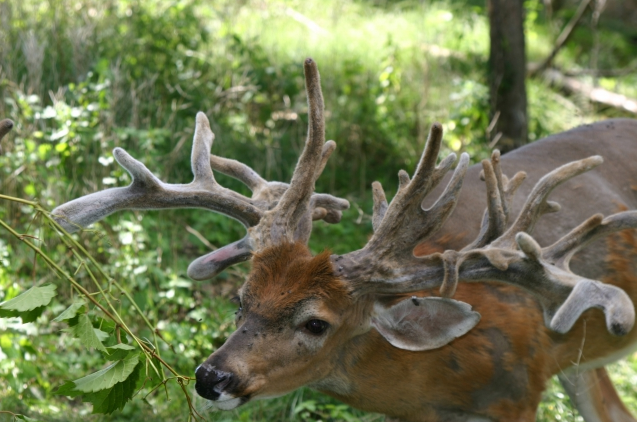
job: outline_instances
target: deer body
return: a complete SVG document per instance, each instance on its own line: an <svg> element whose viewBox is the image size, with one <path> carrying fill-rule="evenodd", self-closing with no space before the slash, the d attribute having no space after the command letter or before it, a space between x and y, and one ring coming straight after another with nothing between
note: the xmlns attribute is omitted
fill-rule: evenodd
<svg viewBox="0 0 637 422"><path fill-rule="evenodd" d="M459 285L454 298L471 304L483 317L475 328L442 348L429 351L413 352L396 349L374 331L352 340L343 349L354 356L361 354L366 356L351 367L343 368L341 376L351 380L356 397L327 392L356 407L381 412L389 408L401 409L393 416L412 421L464 421L482 415L494 421L534 421L536 409L547 381L552 376L570 368L581 371L603 365L626 355L637 347L637 329L622 337L612 336L605 328L603 314L596 310L587 311L573 329L564 335L553 333L543 325L541 309L533 297L522 289L497 283L464 283ZM551 196L562 205L562 211L544 216L534 233L541 246L550 245L571 229L574 224L597 212L611 214L621 209L637 209L637 168L631 163L637 163L637 120L612 120L580 127L533 143L502 156L503 171L510 174L519 169L526 169L529 176L525 187L521 186L517 197L523 199L538 179L552 168L603 151L606 162L618 165L603 165L564 184ZM628 232L595 243L575 257L572 265L577 273L613 284L625 290L633 301L637 301L637 236ZM415 253L423 255L450 249L460 249L475 237L480 227L479 211L486 207L484 182L480 181L481 165L469 167L457 209L442 228L437 238L416 248ZM513 201L513 211L519 211L522 201ZM434 198L442 192L438 189L431 194ZM348 361L339 355L339 361Z"/></svg>
<svg viewBox="0 0 637 422"><path fill-rule="evenodd" d="M333 317L322 316L337 330L330 343L306 360L307 365L294 374L287 365L281 379L270 373L272 362L293 360L263 332L276 336L276 330L264 322L254 325L239 319L237 333L207 361L210 366L221 367L247 379L255 376L255 368L264 368L263 379L267 379L269 392L264 394L257 389L254 397L277 395L308 384L357 408L382 413L408 421L534 421L541 395L550 377L575 366L575 371L603 365L608 357L619 358L636 345L637 329L622 337L610 335L605 327L604 316L599 310L588 310L568 334L556 334L544 326L541 308L533 296L520 288L499 283L461 283L453 298L472 305L482 318L472 331L440 348L414 352L394 347L373 328L357 333L357 327L368 327L373 300L364 296L352 303L345 284L329 271L321 275L323 286L314 286L316 271L306 269L307 263L297 265L304 271L287 274L287 264L299 256L312 256L302 245L294 245L284 252L268 250L255 258L253 275L244 287L243 310L250 314L253 299L268 310L259 311L263 322L268 314L278 325L282 318L277 311L313 298L330 298L320 306L333 306ZM502 168L529 168L530 187L549 169L589 156L602 148L613 163L621 154L623 160L637 160L637 121L619 120L582 127L538 142L502 157ZM554 195L564 208L562 212L549 215L537 227L537 239L543 245L549 245L565 234L573 225L600 210L610 214L620 208L637 209L637 195L627 187L626 181L637 180L637 171L627 166L602 166L565 184ZM579 274L600 278L625 290L633 300L637 299L637 242L629 234L600 241L588 248L584 259L576 259ZM417 255L461 248L476 236L481 224L476 211L485 208L484 182L479 179L480 166L469 167L459 206L442 228L437 238L416 248ZM290 339L282 344L287 348L291 343L307 352L307 346ZM236 389L238 395L252 398L253 390ZM384 298L388 302L398 302L412 294ZM626 243L608 250L606 242ZM241 365L250 368L250 373L242 374ZM522 205L514 201L514 210ZM422 291L419 296L433 294Z"/></svg>
<svg viewBox="0 0 637 422"><path fill-rule="evenodd" d="M196 370L196 392L220 409L232 409L249 401L277 396L308 385L361 409L378 412L407 421L456 422L533 421L547 379L558 373L587 422L634 421L617 397L603 370L591 370L629 352L637 342L634 302L637 297L637 242L626 229L637 228L637 172L632 168L637 159L637 121L614 120L578 128L532 144L501 158L498 151L482 164L485 182L480 182L478 166L468 168L469 156L462 153L452 176L445 176L457 159L453 153L436 164L442 138L442 126L434 124L414 176L400 170L398 191L389 204L379 183L374 183L373 235L362 249L339 256L325 252L313 257L306 245L314 219L336 224L348 201L314 192L314 184L336 144L324 138L323 102L317 65L310 58L304 62L309 109L308 139L289 185L264 180L245 164L208 154L214 138L205 115L198 113L192 153L193 182L185 186L161 182L142 164L120 149L114 150L115 159L134 177L131 186L94 193L59 206L52 213L67 230L75 230L120 209L199 207L226 214L245 224L247 237L194 260L187 271L193 279L208 279L235 262L253 258L252 270L240 291L235 333ZM239 179L254 192L249 198L217 185L212 169ZM527 171L530 181L523 185L524 172L505 177L519 169ZM554 196L564 209L546 198L561 183Z"/></svg>

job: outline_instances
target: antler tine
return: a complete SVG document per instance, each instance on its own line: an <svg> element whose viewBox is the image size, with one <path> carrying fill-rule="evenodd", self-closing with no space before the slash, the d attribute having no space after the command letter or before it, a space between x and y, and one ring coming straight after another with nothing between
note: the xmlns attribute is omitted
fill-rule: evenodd
<svg viewBox="0 0 637 422"><path fill-rule="evenodd" d="M413 177L414 183L419 184L425 183L435 171L442 140L443 132L442 124L436 122L432 125L426 145Z"/></svg>
<svg viewBox="0 0 637 422"><path fill-rule="evenodd" d="M59 206L53 210L52 214L65 230L72 232L89 225L117 211L127 209L203 208L222 213L238 220L246 227L254 226L259 222L262 212L245 197L233 191L223 188L215 182L209 162L209 153L214 137L210 129L208 120L203 113L198 113L192 151L192 168L195 179L189 184L167 184L157 178L140 162L132 157L123 148L115 148L113 154L118 163L130 174L133 180L129 187L108 189L87 195Z"/></svg>
<svg viewBox="0 0 637 422"><path fill-rule="evenodd" d="M415 242L421 241L434 232L438 227L432 219L440 210L441 204L454 195L449 192L444 193L435 204L428 210L424 210L421 205L424 199L437 185L448 171L455 160L456 156L452 153L442 161L437 168L435 164L442 140L442 127L438 122L432 125L428 140L412 180L404 170L398 171L399 187L398 191L386 209L383 203L384 193L380 184L373 185L373 189L375 201L374 228L374 235L367 245L367 249L373 249L382 248L382 244L387 243L400 239L400 243L407 249L415 247ZM454 175L453 182L459 182L455 175L464 174L468 163L468 155L465 160L462 156ZM402 251L396 249L396 254L402 253ZM460 186L463 178L459 178Z"/></svg>
<svg viewBox="0 0 637 422"><path fill-rule="evenodd" d="M372 223L374 232L376 232L380 226L388 208L388 204L385 193L380 182L376 181L372 183L373 201L373 212Z"/></svg>
<svg viewBox="0 0 637 422"><path fill-rule="evenodd" d="M221 157L211 154L210 157L210 166L214 171L218 171L226 175L234 178L242 182L253 192L257 190L268 183L265 179L264 179L249 166L233 159Z"/></svg>
<svg viewBox="0 0 637 422"><path fill-rule="evenodd" d="M0 141L1 141L3 137L11 131L14 126L14 122L12 120L8 119L3 119L5 120L0 121Z"/></svg>
<svg viewBox="0 0 637 422"><path fill-rule="evenodd" d="M438 124L434 124L418 166L412 180L403 170L399 172L399 190L388 205L382 186L377 182L373 183L374 205L373 224L375 232L364 248L340 257L332 257L336 273L355 283L360 282L354 289L360 292L370 288L369 280L390 280L389 284L398 282L391 278L408 268L412 270L423 265L423 261L413 256L413 250L416 245L434 234L444 223L454 210L469 162L469 156L463 153L445 190L430 208L425 209L422 204L426 195L432 191L448 171L455 160L455 154L451 154L434 167L442 139L442 127Z"/></svg>
<svg viewBox="0 0 637 422"><path fill-rule="evenodd" d="M573 255L595 240L606 236L609 234L623 230L637 227L637 211L625 211L605 218L600 214L595 214L552 245L545 248L543 255L545 260L568 271L570 260Z"/></svg>
<svg viewBox="0 0 637 422"><path fill-rule="evenodd" d="M492 152L491 159L491 165L492 165L498 192L503 196L504 191L505 177L502 172L500 164L500 152L497 148ZM508 205L507 201L502 198L501 204L502 210L504 217L508 216Z"/></svg>
<svg viewBox="0 0 637 422"><path fill-rule="evenodd" d="M328 161L331 155L336 148L336 143L332 140L328 140L323 146L322 150L321 159L317 168L315 176L315 180L317 180L323 172Z"/></svg>
<svg viewBox="0 0 637 422"><path fill-rule="evenodd" d="M1 121L0 122L0 142L1 142L4 136L11 131L14 125L13 121L9 119L5 119ZM0 143L0 155L2 155L2 148Z"/></svg>
<svg viewBox="0 0 637 422"><path fill-rule="evenodd" d="M505 211L505 207L504 193L502 185L499 181L493 166L491 162L484 160L482 162L484 178L486 184L487 198L487 208L484 213L479 234L475 240L462 250L468 250L482 247L488 244L489 242L503 234L506 228L507 218Z"/></svg>
<svg viewBox="0 0 637 422"><path fill-rule="evenodd" d="M490 246L497 247L508 247L515 244L514 241L515 235L520 232L532 232L536 222L542 215L546 213L559 211L560 207L556 202L546 200L549 194L558 186L570 179L576 176L592 169L601 164L604 159L600 156L593 156L588 158L566 164L554 170L540 179L528 197L521 211L513 225L500 237L493 242Z"/></svg>
<svg viewBox="0 0 637 422"><path fill-rule="evenodd" d="M191 164L194 177L193 184L209 184L212 189L216 184L210 163L210 153L215 136L211 130L209 121L203 112L198 112L196 116L196 121L195 130L193 138L193 145L191 153Z"/></svg>
<svg viewBox="0 0 637 422"><path fill-rule="evenodd" d="M340 222L342 215L342 210L348 208L350 204L342 202L343 200L328 194L314 194L311 199L310 207L312 210L311 221L323 220L330 224L334 224ZM321 160L315 174L315 182L320 177L326 165L329 158L336 148L336 143L330 139L323 146ZM308 226L311 232L311 225Z"/></svg>
<svg viewBox="0 0 637 422"><path fill-rule="evenodd" d="M483 169L481 176L485 181L487 193L487 208L484 213L479 234L473 242L462 249L464 251L483 247L499 237L505 232L509 216L509 205L514 194L526 177L526 173L522 172L518 172L510 181L502 173L500 165L500 154L499 150L495 150L492 154L491 161L485 160L482 161Z"/></svg>
<svg viewBox="0 0 637 422"><path fill-rule="evenodd" d="M284 193L275 209L262 220L261 227L270 234L264 232L259 241L266 244L284 241L292 241L300 220L308 214L308 208L317 175L317 171L325 160L323 152L325 135L324 111L324 103L320 85L320 77L317 65L313 60L308 58L305 62L304 66L308 104L308 134L304 149L295 168L289 189ZM326 149L330 151L331 145ZM326 152L328 157L331 152Z"/></svg>
<svg viewBox="0 0 637 422"><path fill-rule="evenodd" d="M252 255L252 250L249 237L247 236L242 239L225 246L198 258L191 262L187 270L187 275L194 280L200 281L210 279L214 277L226 268L230 266L250 259Z"/></svg>

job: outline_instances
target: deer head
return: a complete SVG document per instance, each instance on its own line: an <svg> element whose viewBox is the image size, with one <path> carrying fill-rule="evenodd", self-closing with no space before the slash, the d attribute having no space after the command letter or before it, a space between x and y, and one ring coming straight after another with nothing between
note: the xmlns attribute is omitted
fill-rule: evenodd
<svg viewBox="0 0 637 422"><path fill-rule="evenodd" d="M519 286L534 295L542 306L546 325L561 334L569 330L583 311L596 306L605 312L607 330L616 335L626 334L634 324L634 306L622 289L578 276L569 270L570 257L590 242L609 233L637 225L637 212L628 211L605 218L596 214L549 247L541 248L530 235L537 220L545 213L557 211L560 207L546 198L561 183L602 163L601 157L595 156L562 166L539 180L518 216L509 227L509 202L526 175L518 173L509 180L500 170L498 152L482 164L489 199L479 236L465 248L416 258L412 250L437 232L454 210L469 162L468 154L462 154L442 195L427 209L422 203L457 161L453 153L436 164L442 140L442 127L434 123L418 166L411 179L405 171L398 172L399 190L389 204L379 183L374 183L373 234L365 248L342 255L332 255L327 251L313 257L307 246L313 218L337 223L348 202L325 194L313 193L315 183L335 145L324 141L323 102L317 65L309 58L304 65L310 117L307 141L289 185L263 180L248 166L229 159L208 155L213 139L206 117L198 113L192 157L194 181L187 185L166 185L120 148L113 151L117 161L134 177L130 187L109 189L77 199L55 209L53 213L68 230L91 223L115 211L126 208L200 207L225 214L245 224L247 237L192 262L187 273L195 279L208 279L235 262L252 258L252 270L240 290L237 329L225 344L196 369L196 391L221 409L231 409L253 399L278 396L306 384L342 397L352 393L353 384L336 369L363 359L373 362L373 351L360 348L350 352L364 334L380 336L396 350L421 351L439 348L470 331L481 318L468 304L452 299L458 282L497 281ZM250 199L219 186L213 178L213 169L240 179L254 192ZM439 297L420 297L424 291L439 293Z"/></svg>

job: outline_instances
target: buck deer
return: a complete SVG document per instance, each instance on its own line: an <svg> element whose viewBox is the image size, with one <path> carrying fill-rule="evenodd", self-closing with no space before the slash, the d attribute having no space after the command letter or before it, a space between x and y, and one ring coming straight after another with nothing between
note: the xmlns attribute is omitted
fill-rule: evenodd
<svg viewBox="0 0 637 422"><path fill-rule="evenodd" d="M75 231L117 210L180 207L199 207L226 214L247 226L247 237L193 261L187 273L196 280L209 279L233 263L252 258L252 270L241 289L236 332L196 370L196 391L219 409L232 409L254 399L280 396L306 384L357 408L408 421L533 421L547 380L557 373L586 421L634 421L609 382L602 366L630 352L637 344L633 299L637 299L637 241L629 228L637 227L637 206L635 163L637 159L637 121L616 120L584 126L528 145L501 158L497 152L480 166L469 167L469 155L462 154L452 174L447 174L457 158L453 153L436 164L443 128L435 123L413 178L400 170L398 191L389 205L380 184L374 182L373 235L362 249L338 256L326 251L313 257L307 246L313 219L337 223L348 201L314 192L314 184L336 144L324 141L323 101L317 65L309 58L304 64L309 107L309 135L289 185L262 180L251 168L234 160L208 155L214 138L205 115L198 113L192 153L193 183L186 185L165 184L119 147L113 155L134 179L130 187L102 190L57 207L52 213L66 229ZM253 191L250 199L216 184L213 169L237 178ZM560 208L546 197L562 183L555 196L567 210L544 217L531 237L539 218ZM503 173L526 169L508 179Z"/></svg>

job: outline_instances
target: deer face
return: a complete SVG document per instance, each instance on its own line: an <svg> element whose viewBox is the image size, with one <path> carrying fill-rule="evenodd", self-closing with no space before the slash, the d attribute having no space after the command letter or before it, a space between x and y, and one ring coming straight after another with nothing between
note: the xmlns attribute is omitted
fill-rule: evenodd
<svg viewBox="0 0 637 422"><path fill-rule="evenodd" d="M410 350L427 350L440 347L471 329L479 320L479 315L471 310L469 305L449 299L427 297L423 298L389 295L361 294L335 275L332 259L327 251L313 257L307 247L300 243L286 243L265 249L254 257L252 273L240 291L240 307L237 313L237 329L222 347L210 356L196 371L196 391L203 397L212 401L213 405L225 410L234 408L252 399L280 396L304 385L346 392L349 386L338 376L334 377L337 368L342 369L342 356L346 355L352 339L364 334L373 328L395 347Z"/></svg>
<svg viewBox="0 0 637 422"><path fill-rule="evenodd" d="M365 323L365 312L360 312L360 304L354 306L348 286L334 275L328 251L313 257L305 245L297 243L279 245L266 249L254 257L252 273L240 291L240 307L236 318L237 329L222 347L210 356L196 371L196 390L203 397L213 401L214 405L223 409L231 409L252 399L278 396L325 378L332 371L338 351L350 338L369 328L369 323Z"/></svg>

